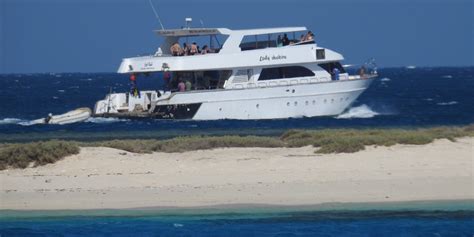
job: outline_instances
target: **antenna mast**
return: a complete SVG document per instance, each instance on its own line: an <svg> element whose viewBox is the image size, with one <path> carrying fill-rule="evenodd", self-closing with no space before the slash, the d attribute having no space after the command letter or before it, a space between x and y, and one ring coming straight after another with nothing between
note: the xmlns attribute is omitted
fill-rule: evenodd
<svg viewBox="0 0 474 237"><path fill-rule="evenodd" d="M163 31L165 29L157 12L155 9L154 4L153 6L152 0L149 0L149 2L155 15L155 16L158 20Z"/></svg>

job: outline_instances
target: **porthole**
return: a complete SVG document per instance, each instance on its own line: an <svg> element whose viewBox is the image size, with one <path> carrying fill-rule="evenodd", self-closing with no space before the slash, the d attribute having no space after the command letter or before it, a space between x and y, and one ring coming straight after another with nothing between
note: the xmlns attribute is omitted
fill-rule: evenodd
<svg viewBox="0 0 474 237"><path fill-rule="evenodd" d="M327 99L324 99L324 103L327 103Z"/></svg>
<svg viewBox="0 0 474 237"><path fill-rule="evenodd" d="M334 103L334 99L331 99L331 103Z"/></svg>
<svg viewBox="0 0 474 237"><path fill-rule="evenodd" d="M307 101L305 101L305 105L308 105L310 103Z"/></svg>
<svg viewBox="0 0 474 237"><path fill-rule="evenodd" d="M296 102L295 100L294 105L297 106L297 101Z"/></svg>
<svg viewBox="0 0 474 237"><path fill-rule="evenodd" d="M292 93L295 93L295 89L294 90L293 88Z"/></svg>
<svg viewBox="0 0 474 237"><path fill-rule="evenodd" d="M314 100L313 99L312 104L315 105L316 101Z"/></svg>
<svg viewBox="0 0 474 237"><path fill-rule="evenodd" d="M219 108L219 111L222 111L222 108Z"/></svg>
<svg viewBox="0 0 474 237"><path fill-rule="evenodd" d="M287 106L290 106L290 102L287 102Z"/></svg>
<svg viewBox="0 0 474 237"><path fill-rule="evenodd" d="M349 97L346 97L345 100L348 101L349 99Z"/></svg>
<svg viewBox="0 0 474 237"><path fill-rule="evenodd" d="M256 108L259 108L259 104L256 104Z"/></svg>

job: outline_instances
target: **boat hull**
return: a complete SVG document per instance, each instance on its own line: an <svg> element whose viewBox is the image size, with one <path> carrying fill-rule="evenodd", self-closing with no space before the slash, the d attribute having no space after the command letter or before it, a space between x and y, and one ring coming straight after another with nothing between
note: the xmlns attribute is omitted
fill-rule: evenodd
<svg viewBox="0 0 474 237"><path fill-rule="evenodd" d="M291 118L325 116L331 116L340 114L355 101L360 94L369 86L374 79L372 78L317 83L299 84L284 86L274 86L239 89L177 92L165 99L155 101L156 105L150 111L137 113L100 113L95 116L108 117L149 117L161 119L182 119L205 120L231 119L246 120Z"/></svg>
<svg viewBox="0 0 474 237"><path fill-rule="evenodd" d="M356 100L359 95L369 86L372 80L358 80L356 81L343 81L313 84L298 85L285 87L267 88L263 88L247 94L241 95L241 98L235 98L227 99L223 94L220 100L210 100L207 102L203 102L193 119L200 120L223 119L241 119L241 120L294 118L339 115L341 113Z"/></svg>

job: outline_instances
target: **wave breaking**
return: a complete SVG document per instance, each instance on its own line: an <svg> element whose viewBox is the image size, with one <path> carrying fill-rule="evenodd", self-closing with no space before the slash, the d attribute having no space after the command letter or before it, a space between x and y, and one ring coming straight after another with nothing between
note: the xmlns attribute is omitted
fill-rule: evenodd
<svg viewBox="0 0 474 237"><path fill-rule="evenodd" d="M102 124L107 123L122 122L126 122L131 120L127 119L112 118L96 117L91 117L86 120L83 122L95 123Z"/></svg>
<svg viewBox="0 0 474 237"><path fill-rule="evenodd" d="M350 108L349 110L341 114L336 117L338 119L342 119L361 118L371 118L375 116L381 114L379 113L374 111L368 106L364 104L359 106Z"/></svg>

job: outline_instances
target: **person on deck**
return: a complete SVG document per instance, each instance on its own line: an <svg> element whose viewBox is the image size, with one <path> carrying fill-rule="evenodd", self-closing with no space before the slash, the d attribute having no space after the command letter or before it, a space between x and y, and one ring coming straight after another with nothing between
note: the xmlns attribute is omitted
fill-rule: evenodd
<svg viewBox="0 0 474 237"><path fill-rule="evenodd" d="M360 78L364 78L365 76L365 72L366 70L364 66L361 66L361 67L358 72L360 77Z"/></svg>
<svg viewBox="0 0 474 237"><path fill-rule="evenodd" d="M130 84L131 82L130 94L135 97L137 97L137 95L140 99L140 95L136 82L136 76L133 72L130 76Z"/></svg>
<svg viewBox="0 0 474 237"><path fill-rule="evenodd" d="M186 44L188 43L183 43L183 51L184 51L183 55L185 56L190 55L190 47Z"/></svg>
<svg viewBox="0 0 474 237"><path fill-rule="evenodd" d="M169 90L170 86L169 87L170 83L171 75L169 72L164 72L163 77L163 81L164 85L163 86L163 90L165 91Z"/></svg>
<svg viewBox="0 0 474 237"><path fill-rule="evenodd" d="M176 42L171 46L170 50L172 55L175 56L180 56L181 48L182 47L180 47L178 42Z"/></svg>
<svg viewBox="0 0 474 237"><path fill-rule="evenodd" d="M282 45L285 46L289 45L290 44L290 40L288 38L287 34L285 33L282 39Z"/></svg>
<svg viewBox="0 0 474 237"><path fill-rule="evenodd" d="M334 67L332 73L333 71L333 80L339 80L339 74L340 72L338 68L336 67Z"/></svg>
<svg viewBox="0 0 474 237"><path fill-rule="evenodd" d="M309 31L306 37L306 41L313 41L314 39L314 34L311 32L313 31Z"/></svg>
<svg viewBox="0 0 474 237"><path fill-rule="evenodd" d="M184 92L186 89L185 83L181 80L180 81L178 84L178 91L180 92Z"/></svg>
<svg viewBox="0 0 474 237"><path fill-rule="evenodd" d="M52 117L52 113L47 114L49 115L44 119L45 124L47 124L51 121Z"/></svg>
<svg viewBox="0 0 474 237"><path fill-rule="evenodd" d="M190 80L186 80L185 85L185 89L186 91L190 91L192 88L192 84Z"/></svg>
<svg viewBox="0 0 474 237"><path fill-rule="evenodd" d="M202 47L201 54L205 54L209 53L209 49L207 45L205 45Z"/></svg>
<svg viewBox="0 0 474 237"><path fill-rule="evenodd" d="M196 43L197 42L193 42L190 48L189 55L194 55L198 53L198 47Z"/></svg>

